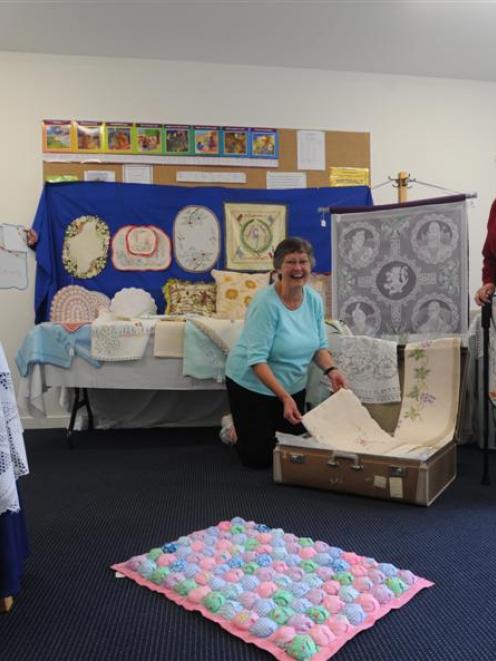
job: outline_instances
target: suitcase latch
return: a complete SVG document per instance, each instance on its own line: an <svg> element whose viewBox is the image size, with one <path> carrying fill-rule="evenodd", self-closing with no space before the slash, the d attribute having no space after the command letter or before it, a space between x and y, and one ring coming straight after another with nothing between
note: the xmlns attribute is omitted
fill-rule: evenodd
<svg viewBox="0 0 496 661"><path fill-rule="evenodd" d="M304 464L305 462L305 456L301 454L293 454L291 453L289 457L290 461L290 463L295 464Z"/></svg>
<svg viewBox="0 0 496 661"><path fill-rule="evenodd" d="M389 472L391 477L405 477L408 470L404 467L394 466L390 466L389 468Z"/></svg>

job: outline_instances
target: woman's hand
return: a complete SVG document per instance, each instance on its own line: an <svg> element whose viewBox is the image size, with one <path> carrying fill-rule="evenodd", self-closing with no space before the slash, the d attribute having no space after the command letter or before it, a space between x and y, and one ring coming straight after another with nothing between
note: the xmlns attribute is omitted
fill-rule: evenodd
<svg viewBox="0 0 496 661"><path fill-rule="evenodd" d="M334 393L343 388L347 388L349 387L345 377L339 369L335 369L328 373L329 380L331 384L332 390Z"/></svg>
<svg viewBox="0 0 496 661"><path fill-rule="evenodd" d="M285 419L292 424L295 425L300 423L302 419L302 416L293 398L289 394L282 399L283 407L283 415Z"/></svg>
<svg viewBox="0 0 496 661"><path fill-rule="evenodd" d="M485 283L478 289L476 293L474 298L477 305L481 306L490 301L495 291L496 287L494 283Z"/></svg>

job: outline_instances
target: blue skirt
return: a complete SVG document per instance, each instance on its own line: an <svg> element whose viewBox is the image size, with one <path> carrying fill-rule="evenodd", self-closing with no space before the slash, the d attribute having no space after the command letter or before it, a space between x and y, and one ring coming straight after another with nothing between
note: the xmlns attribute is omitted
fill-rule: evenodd
<svg viewBox="0 0 496 661"><path fill-rule="evenodd" d="M23 511L17 512L6 512L0 515L0 597L15 596L20 592L24 563L28 555L29 550L27 533Z"/></svg>

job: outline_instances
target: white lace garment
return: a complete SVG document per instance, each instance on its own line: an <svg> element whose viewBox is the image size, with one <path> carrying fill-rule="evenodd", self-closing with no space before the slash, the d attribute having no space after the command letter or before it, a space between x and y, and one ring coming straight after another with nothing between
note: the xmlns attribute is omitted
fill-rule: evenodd
<svg viewBox="0 0 496 661"><path fill-rule="evenodd" d="M29 473L23 436L23 431L18 412L11 375L3 349L0 342L0 515L8 511L17 512L20 508L16 486L16 479Z"/></svg>
<svg viewBox="0 0 496 661"><path fill-rule="evenodd" d="M334 333L328 335L329 347L336 363L345 375L351 389L363 403L384 403L401 401L401 396L397 358L397 342L388 341L364 336L346 336Z"/></svg>

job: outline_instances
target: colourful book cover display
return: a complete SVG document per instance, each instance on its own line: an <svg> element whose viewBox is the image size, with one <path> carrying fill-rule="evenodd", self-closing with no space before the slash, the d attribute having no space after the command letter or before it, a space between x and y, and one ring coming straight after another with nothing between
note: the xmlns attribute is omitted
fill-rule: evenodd
<svg viewBox="0 0 496 661"><path fill-rule="evenodd" d="M100 121L75 121L77 140L77 151L79 152L90 153L103 152L103 142L104 124Z"/></svg>
<svg viewBox="0 0 496 661"><path fill-rule="evenodd" d="M251 130L251 156L263 158L278 158L278 131L274 129L268 129L258 128Z"/></svg>
<svg viewBox="0 0 496 661"><path fill-rule="evenodd" d="M189 126L185 125L164 125L164 140L165 154L172 155L188 155L192 153L191 144L191 131Z"/></svg>
<svg viewBox="0 0 496 661"><path fill-rule="evenodd" d="M201 155L218 156L220 149L219 137L221 132L219 128L214 126L196 126L194 129L194 155Z"/></svg>
<svg viewBox="0 0 496 661"><path fill-rule="evenodd" d="M249 156L249 137L250 129L239 127L224 127L222 134L222 154L228 156Z"/></svg>
<svg viewBox="0 0 496 661"><path fill-rule="evenodd" d="M132 122L107 122L105 125L105 151L109 153L120 153L129 154L133 153L133 142L134 126Z"/></svg>
<svg viewBox="0 0 496 661"><path fill-rule="evenodd" d="M140 154L163 154L162 125L155 123L138 123L135 125L136 141L136 152Z"/></svg>
<svg viewBox="0 0 496 661"><path fill-rule="evenodd" d="M73 152L75 147L74 132L73 124L71 120L43 120L42 125L43 152Z"/></svg>
<svg viewBox="0 0 496 661"><path fill-rule="evenodd" d="M227 127L152 123L115 121L50 120L42 120L42 142L43 152L101 153L122 154L185 156L217 156L277 159L279 151L279 135L277 129L228 126Z"/></svg>

